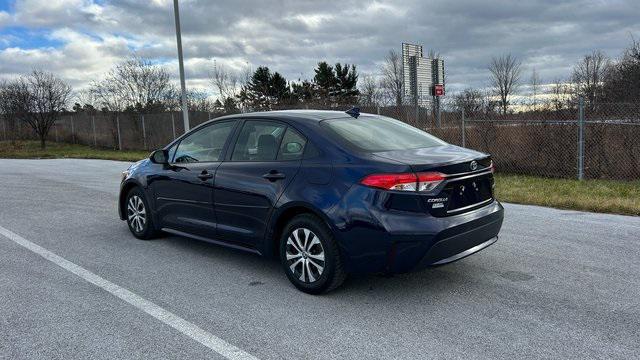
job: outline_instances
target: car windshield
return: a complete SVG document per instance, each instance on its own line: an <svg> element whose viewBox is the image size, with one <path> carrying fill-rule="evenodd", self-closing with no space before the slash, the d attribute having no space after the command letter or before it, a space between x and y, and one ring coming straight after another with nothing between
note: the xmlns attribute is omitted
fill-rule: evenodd
<svg viewBox="0 0 640 360"><path fill-rule="evenodd" d="M447 143L423 131L397 120L391 118L380 116L362 116L357 119L351 118L345 118L326 120L320 124L330 131L335 136L362 151L369 152L374 152L423 148L446 145Z"/></svg>

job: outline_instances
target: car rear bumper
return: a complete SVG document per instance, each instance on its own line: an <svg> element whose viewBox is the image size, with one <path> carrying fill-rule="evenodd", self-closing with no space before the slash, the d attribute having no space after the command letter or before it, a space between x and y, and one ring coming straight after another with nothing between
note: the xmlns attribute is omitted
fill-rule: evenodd
<svg viewBox="0 0 640 360"><path fill-rule="evenodd" d="M385 214L379 226L354 227L341 237L341 244L345 253L347 269L351 272L358 273L380 272L391 273L402 273L419 270L427 267L442 265L461 259L482 250L496 242L504 218L504 209L498 201L494 201L483 207L463 214L446 217L416 216L409 214Z"/></svg>

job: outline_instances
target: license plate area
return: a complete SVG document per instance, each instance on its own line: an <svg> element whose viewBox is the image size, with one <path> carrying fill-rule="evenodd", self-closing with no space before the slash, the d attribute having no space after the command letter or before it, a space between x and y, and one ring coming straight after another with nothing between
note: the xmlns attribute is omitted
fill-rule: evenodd
<svg viewBox="0 0 640 360"><path fill-rule="evenodd" d="M444 191L448 194L449 200L446 207L447 214L452 214L462 212L466 210L471 210L476 207L481 206L489 202L493 199L492 186L493 188L493 179L491 173L487 175L452 181L447 184Z"/></svg>

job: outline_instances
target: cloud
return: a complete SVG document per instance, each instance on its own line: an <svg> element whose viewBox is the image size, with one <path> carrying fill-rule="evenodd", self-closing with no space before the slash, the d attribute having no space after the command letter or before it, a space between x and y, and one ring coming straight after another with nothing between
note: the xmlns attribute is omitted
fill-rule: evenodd
<svg viewBox="0 0 640 360"><path fill-rule="evenodd" d="M8 12L2 11L0 11L0 29L6 26L10 23L11 19L11 17Z"/></svg>
<svg viewBox="0 0 640 360"><path fill-rule="evenodd" d="M266 65L291 79L312 78L314 65L321 60L356 64L361 72L377 74L381 61L389 49L399 49L402 42L415 42L437 51L445 58L449 90L486 86L488 82L487 66L492 56L510 52L522 60L526 71L536 68L545 83L566 77L574 63L583 55L596 48L616 57L629 42L631 33L640 36L640 7L632 0L570 0L566 1L538 0L516 2L503 0L472 1L418 0L395 1L331 0L320 2L289 0L270 2L255 0L231 1L185 0L181 2L182 31L188 83L193 86L208 86L207 77L215 62L237 69ZM0 76L6 77L38 67L57 72L76 86L83 86L132 52L165 63L177 75L173 6L172 0L139 1L135 0L104 1L78 0L17 0L9 12L0 12ZM27 48L15 39L15 34L3 30L3 26L47 33L56 43Z"/></svg>

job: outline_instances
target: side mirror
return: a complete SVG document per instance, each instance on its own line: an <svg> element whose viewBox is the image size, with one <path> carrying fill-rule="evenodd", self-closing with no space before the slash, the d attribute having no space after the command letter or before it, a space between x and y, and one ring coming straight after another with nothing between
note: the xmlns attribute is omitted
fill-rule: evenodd
<svg viewBox="0 0 640 360"><path fill-rule="evenodd" d="M168 156L168 152L167 150L159 149L161 150L157 150L152 153L151 152L150 158L151 162L156 164L167 165L169 162Z"/></svg>

